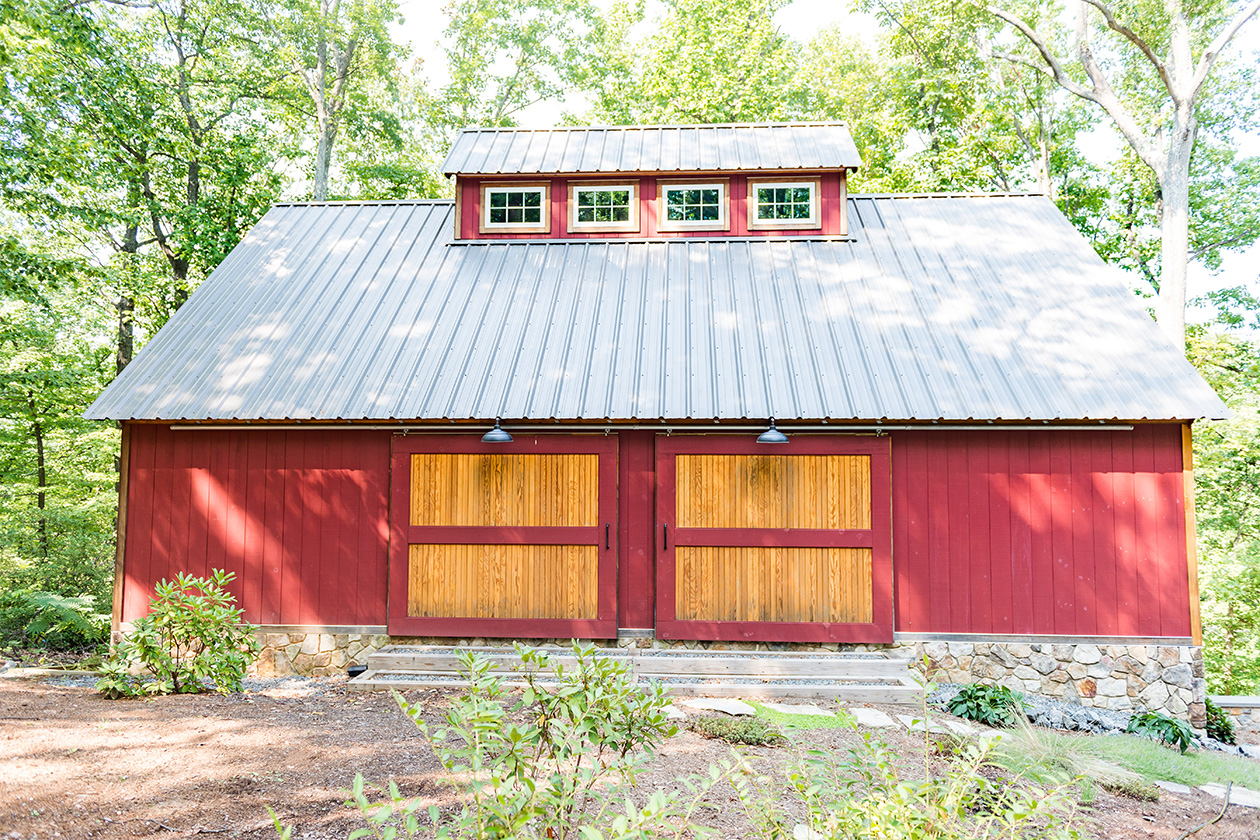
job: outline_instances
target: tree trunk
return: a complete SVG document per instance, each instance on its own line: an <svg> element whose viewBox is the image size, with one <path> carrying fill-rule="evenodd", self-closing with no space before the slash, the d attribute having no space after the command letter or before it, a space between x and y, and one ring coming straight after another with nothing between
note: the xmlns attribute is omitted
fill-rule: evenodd
<svg viewBox="0 0 1260 840"><path fill-rule="evenodd" d="M318 123L318 133L313 185L313 199L317 201L326 201L328 194L328 182L333 146L335 141L336 131L328 115L321 114Z"/></svg>
<svg viewBox="0 0 1260 840"><path fill-rule="evenodd" d="M1161 243L1160 285L1156 305L1157 321L1161 328L1183 353L1185 345L1185 319L1186 285L1189 244L1189 169L1194 136L1194 127L1177 120L1170 143L1166 166L1159 178L1162 204L1160 217Z"/></svg>
<svg viewBox="0 0 1260 840"><path fill-rule="evenodd" d="M33 394L28 394L28 401L36 450L37 482L37 492L36 497L39 514L37 521L37 538L41 558L47 558L49 553L48 546L46 506L46 494L47 482L44 431L38 415L38 408Z"/></svg>
<svg viewBox="0 0 1260 840"><path fill-rule="evenodd" d="M133 358L134 346L134 298L129 295L121 294L115 307L118 312L116 358L116 374L120 374Z"/></svg>

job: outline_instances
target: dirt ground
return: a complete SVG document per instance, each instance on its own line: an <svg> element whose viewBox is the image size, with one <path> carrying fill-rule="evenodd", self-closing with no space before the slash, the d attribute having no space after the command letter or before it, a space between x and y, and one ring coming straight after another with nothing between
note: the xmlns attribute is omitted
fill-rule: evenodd
<svg viewBox="0 0 1260 840"><path fill-rule="evenodd" d="M275 838L268 807L294 829L293 838L344 838L363 821L343 803L356 771L378 783L396 780L405 796L421 796L440 807L454 804L432 751L388 694L346 693L343 680L315 680L234 696L183 696L127 701L107 701L87 687L64 687L37 680L0 679L0 839L15 840L62 838ZM1084 826L1092 837L1173 840L1217 814L1221 802L1200 792L1188 797L1165 794L1159 803L1145 803L1100 792ZM643 786L659 786L681 775L702 772L729 754L730 746L684 731L668 741ZM1200 832L1196 838L1260 838L1260 813L1232 805L1221 822ZM730 839L747 835L730 788L710 794L716 808L706 820ZM799 730L793 737L810 746L845 747L855 736L845 730ZM433 692L410 694L436 722L447 701L446 696ZM901 755L914 755L922 743L903 732L885 732L888 743ZM742 748L771 762L786 754L781 747Z"/></svg>

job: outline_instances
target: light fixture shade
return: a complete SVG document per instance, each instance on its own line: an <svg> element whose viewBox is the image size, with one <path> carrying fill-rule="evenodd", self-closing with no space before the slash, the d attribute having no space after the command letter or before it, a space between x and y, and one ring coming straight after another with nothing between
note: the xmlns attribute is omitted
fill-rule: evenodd
<svg viewBox="0 0 1260 840"><path fill-rule="evenodd" d="M499 418L496 418L493 429L487 432L481 439L483 443L506 443L513 442L512 436L507 432L501 429Z"/></svg>
<svg viewBox="0 0 1260 840"><path fill-rule="evenodd" d="M769 429L759 435L756 441L757 443L778 444L788 443L788 437L777 429L773 418L771 418Z"/></svg>

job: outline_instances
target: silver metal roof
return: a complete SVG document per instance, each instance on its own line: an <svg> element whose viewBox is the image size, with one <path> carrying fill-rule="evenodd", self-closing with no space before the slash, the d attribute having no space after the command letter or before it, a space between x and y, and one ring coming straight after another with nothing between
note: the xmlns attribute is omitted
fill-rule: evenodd
<svg viewBox="0 0 1260 840"><path fill-rule="evenodd" d="M1183 419L1225 416L1223 404L1126 290L1118 270L1105 264L1048 199L1037 197L857 197L849 200L851 239L785 239L451 243L452 206L447 202L287 205L274 207L87 411L91 419L146 419L607 420L1037 420Z"/></svg>
<svg viewBox="0 0 1260 840"><path fill-rule="evenodd" d="M589 174L639 172L682 172L801 169L822 170L860 167L862 160L844 123L786 123L782 124L754 124L655 126L597 126L535 130L468 128L457 137L442 167L445 175L537 174Z"/></svg>

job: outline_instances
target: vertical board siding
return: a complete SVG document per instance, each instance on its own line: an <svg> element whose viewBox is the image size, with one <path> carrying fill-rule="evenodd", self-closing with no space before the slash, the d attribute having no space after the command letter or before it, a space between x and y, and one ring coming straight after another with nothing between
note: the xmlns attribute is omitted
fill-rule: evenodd
<svg viewBox="0 0 1260 840"><path fill-rule="evenodd" d="M385 592L388 528L387 504L389 433L378 431L265 430L173 431L166 425L129 424L131 448L122 618L128 622L144 614L155 583L183 572L203 576L216 567L237 574L230 587L249 622L264 624L382 625L386 623Z"/></svg>
<svg viewBox="0 0 1260 840"><path fill-rule="evenodd" d="M757 622L819 622L868 623L872 621L871 550L864 548L718 547L700 546L677 549L675 616L681 620Z"/></svg>
<svg viewBox="0 0 1260 840"><path fill-rule="evenodd" d="M527 454L491 455L460 453L424 453L412 455L410 524L414 526L481 526L485 527L594 526L598 524L598 456L593 454Z"/></svg>
<svg viewBox="0 0 1260 840"><path fill-rule="evenodd" d="M892 454L894 561L898 630L903 632L1033 634L1183 637L1191 633L1180 424L1140 424L1131 431L955 431L893 432Z"/></svg>
<svg viewBox="0 0 1260 840"><path fill-rule="evenodd" d="M413 544L409 546L408 615L414 617L448 617L522 619L596 619L598 610L598 551L595 545L515 545Z"/></svg>

